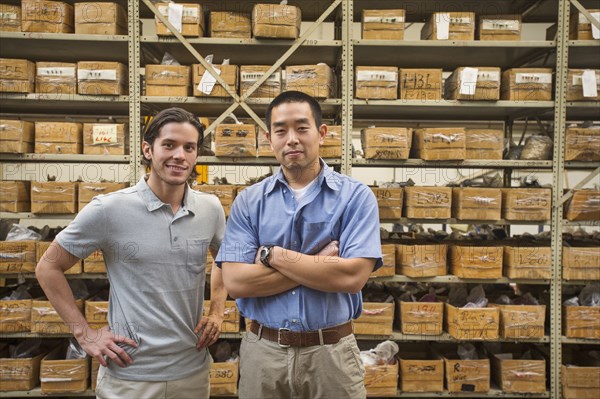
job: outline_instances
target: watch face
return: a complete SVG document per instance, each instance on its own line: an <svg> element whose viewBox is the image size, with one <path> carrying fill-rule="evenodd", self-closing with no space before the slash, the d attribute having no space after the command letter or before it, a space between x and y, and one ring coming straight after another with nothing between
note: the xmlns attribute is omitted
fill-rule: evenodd
<svg viewBox="0 0 600 399"><path fill-rule="evenodd" d="M264 261L268 255L268 249L263 247L261 250L260 255L261 261L265 262Z"/></svg>

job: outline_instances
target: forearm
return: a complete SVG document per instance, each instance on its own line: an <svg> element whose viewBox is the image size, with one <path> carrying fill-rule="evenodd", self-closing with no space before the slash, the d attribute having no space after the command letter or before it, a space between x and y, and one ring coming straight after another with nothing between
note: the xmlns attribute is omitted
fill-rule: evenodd
<svg viewBox="0 0 600 399"><path fill-rule="evenodd" d="M316 290L327 292L344 292L355 293L359 292L367 281L375 264L375 259L358 258L346 259L335 256L306 255L279 247L273 247L270 263L272 267L291 280L296 282L300 285L306 286Z"/></svg>
<svg viewBox="0 0 600 399"><path fill-rule="evenodd" d="M222 276L222 272L220 268L213 266L211 273L210 296L211 301L210 304L209 315L217 315L222 318L224 317L224 307L225 301L227 297L227 292L224 285Z"/></svg>
<svg viewBox="0 0 600 399"><path fill-rule="evenodd" d="M223 280L227 291L233 298L258 297L262 297L274 295L287 291L298 286L299 283L285 276L276 270L267 267L261 264L252 264L224 262L222 268Z"/></svg>

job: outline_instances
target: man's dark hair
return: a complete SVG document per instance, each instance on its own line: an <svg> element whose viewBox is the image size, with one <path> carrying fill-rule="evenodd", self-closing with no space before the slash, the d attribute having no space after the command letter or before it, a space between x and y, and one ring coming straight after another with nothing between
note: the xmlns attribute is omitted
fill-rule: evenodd
<svg viewBox="0 0 600 399"><path fill-rule="evenodd" d="M173 107L162 110L155 116L147 127L144 133L143 141L147 142L152 148L155 141L159 134L162 127L169 123L189 123L196 129L199 135L198 140L198 151L202 144L204 131L204 127L200 122L198 118L191 113L181 108ZM144 157L142 152L142 161L145 166L150 166L152 162Z"/></svg>
<svg viewBox="0 0 600 399"><path fill-rule="evenodd" d="M310 107L317 129L322 125L322 112L318 101L311 96L302 92L296 91L285 91L275 97L269 105L266 112L266 121L267 127L271 132L271 117L273 108L285 103L308 103Z"/></svg>

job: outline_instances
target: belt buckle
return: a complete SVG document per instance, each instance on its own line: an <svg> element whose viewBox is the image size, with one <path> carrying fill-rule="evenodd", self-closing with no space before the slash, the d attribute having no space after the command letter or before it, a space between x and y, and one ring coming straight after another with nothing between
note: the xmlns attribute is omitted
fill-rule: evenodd
<svg viewBox="0 0 600 399"><path fill-rule="evenodd" d="M279 328L278 330L277 341L278 345L283 348L288 348L292 346L290 345L285 345L281 343L281 333L284 332L288 332L292 331L288 328Z"/></svg>

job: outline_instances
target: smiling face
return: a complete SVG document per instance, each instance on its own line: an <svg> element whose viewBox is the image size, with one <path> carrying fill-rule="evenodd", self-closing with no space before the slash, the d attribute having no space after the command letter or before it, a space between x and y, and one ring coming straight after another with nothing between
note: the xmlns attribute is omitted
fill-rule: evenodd
<svg viewBox="0 0 600 399"><path fill-rule="evenodd" d="M314 179L320 171L319 156L319 148L322 143L327 132L326 124L317 127L309 104L305 102L285 102L272 109L270 131L267 136L277 159L281 164L285 176L290 184L296 183L301 186L305 185Z"/></svg>
<svg viewBox="0 0 600 399"><path fill-rule="evenodd" d="M161 128L158 136L152 145L145 141L142 146L144 157L151 162L151 169L149 183L161 185L174 186L184 185L193 171L196 162L199 133L194 126L189 123L170 122L166 124Z"/></svg>

